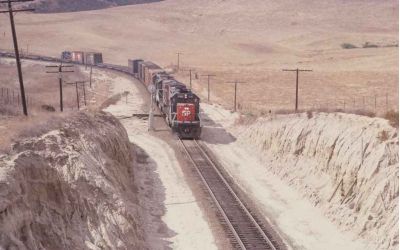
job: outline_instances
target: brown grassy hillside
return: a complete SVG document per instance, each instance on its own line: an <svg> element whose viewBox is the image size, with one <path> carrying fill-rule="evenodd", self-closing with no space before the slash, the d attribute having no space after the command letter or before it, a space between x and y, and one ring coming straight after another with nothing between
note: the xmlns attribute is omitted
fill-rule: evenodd
<svg viewBox="0 0 400 250"><path fill-rule="evenodd" d="M219 102L230 105L233 99L233 86L226 83L236 78L246 82L239 87L239 101L244 106L253 106L268 109L293 108L295 74L280 71L284 68L307 68L315 71L300 75L300 108L306 108L318 106L337 108L344 107L375 109L375 96L377 96L377 109L397 108L398 90L398 1L354 1L330 0L325 1L303 0L266 1L262 0L243 1L237 0L205 0L200 2L193 0L168 0L157 3L120 7L104 10L58 14L22 14L17 17L17 27L23 49L29 44L31 51L37 53L55 55L66 49L103 51L106 62L126 64L128 58L142 58L153 61L163 66L176 64L176 52L183 52L181 66L195 68L200 75L206 72L215 73L212 95L215 101L217 93ZM12 49L9 26L0 26L0 42L0 48ZM205 79L201 78L195 84L195 90L200 93L204 92ZM358 49L342 49L344 43L354 44ZM181 71L180 78L187 81L188 74ZM8 23L7 17L0 16L0 23ZM362 48L367 43L377 46L373 48ZM387 92L389 106L385 105Z"/></svg>

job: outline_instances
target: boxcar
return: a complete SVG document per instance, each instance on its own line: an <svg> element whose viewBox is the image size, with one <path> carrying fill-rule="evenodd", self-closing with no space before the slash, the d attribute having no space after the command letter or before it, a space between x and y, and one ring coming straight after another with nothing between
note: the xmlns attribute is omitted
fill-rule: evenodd
<svg viewBox="0 0 400 250"><path fill-rule="evenodd" d="M138 63L138 77L143 83L144 81L145 67L148 62L142 61Z"/></svg>
<svg viewBox="0 0 400 250"><path fill-rule="evenodd" d="M71 54L71 61L74 62L82 64L84 64L84 52L80 51L72 51Z"/></svg>
<svg viewBox="0 0 400 250"><path fill-rule="evenodd" d="M157 65L152 63L145 66L145 78L144 83L147 85L153 84L153 78L155 74L160 73L165 71L160 67Z"/></svg>
<svg viewBox="0 0 400 250"><path fill-rule="evenodd" d="M64 61L70 62L72 58L72 53L69 51L63 51L61 54L61 60Z"/></svg>
<svg viewBox="0 0 400 250"><path fill-rule="evenodd" d="M87 52L86 55L85 59L86 64L91 65L95 65L103 63L103 60L102 53L91 52Z"/></svg>
<svg viewBox="0 0 400 250"><path fill-rule="evenodd" d="M143 62L143 60L141 59L133 59L128 60L128 62L129 72L133 74L138 74L139 70L139 62Z"/></svg>

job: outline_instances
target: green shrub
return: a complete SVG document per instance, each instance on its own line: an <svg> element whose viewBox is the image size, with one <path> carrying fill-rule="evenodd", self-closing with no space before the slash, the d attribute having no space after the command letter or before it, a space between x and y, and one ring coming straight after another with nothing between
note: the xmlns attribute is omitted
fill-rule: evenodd
<svg viewBox="0 0 400 250"><path fill-rule="evenodd" d="M363 46L363 48L378 48L378 45L369 43L370 42L365 42Z"/></svg>
<svg viewBox="0 0 400 250"><path fill-rule="evenodd" d="M358 47L352 44L348 43L344 43L340 45L342 46L341 47L344 49L353 49L358 48Z"/></svg>
<svg viewBox="0 0 400 250"><path fill-rule="evenodd" d="M389 138L389 133L387 131L383 130L378 134L378 139L382 142L384 142L388 140Z"/></svg>
<svg viewBox="0 0 400 250"><path fill-rule="evenodd" d="M385 113L384 118L388 120L391 126L395 127L396 128L400 127L399 126L399 113L398 111L390 110L389 111Z"/></svg>

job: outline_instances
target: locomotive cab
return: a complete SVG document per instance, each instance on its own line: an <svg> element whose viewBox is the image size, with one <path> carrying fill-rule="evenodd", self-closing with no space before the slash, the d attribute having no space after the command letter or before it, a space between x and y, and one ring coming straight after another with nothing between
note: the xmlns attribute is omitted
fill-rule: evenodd
<svg viewBox="0 0 400 250"><path fill-rule="evenodd" d="M186 89L184 90L180 90L184 93L179 93L175 95L172 99L171 108L172 108L171 113L173 116L171 120L171 126L173 131L177 133L179 137L185 139L190 138L199 139L201 132L199 112L199 107L200 99L194 94Z"/></svg>

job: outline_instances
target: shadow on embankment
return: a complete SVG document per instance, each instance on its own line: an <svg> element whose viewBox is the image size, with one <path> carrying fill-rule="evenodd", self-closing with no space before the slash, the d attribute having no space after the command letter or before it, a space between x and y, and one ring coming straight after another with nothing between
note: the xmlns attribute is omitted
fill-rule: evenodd
<svg viewBox="0 0 400 250"><path fill-rule="evenodd" d="M165 189L157 172L157 165L155 161L150 158L145 151L136 145L133 145L136 156L136 162L134 166L136 169L135 181L138 186L138 192L139 204L142 209L142 220L144 229L146 233L146 242L149 249L172 249L170 245L172 243L165 239L174 237L177 234L168 227L161 219L166 212L165 201L166 198Z"/></svg>
<svg viewBox="0 0 400 250"><path fill-rule="evenodd" d="M213 120L203 111L201 111L202 130L202 134L201 137L202 141L212 144L228 144L232 143L236 141L236 138L230 133L225 130L222 125L218 123Z"/></svg>

